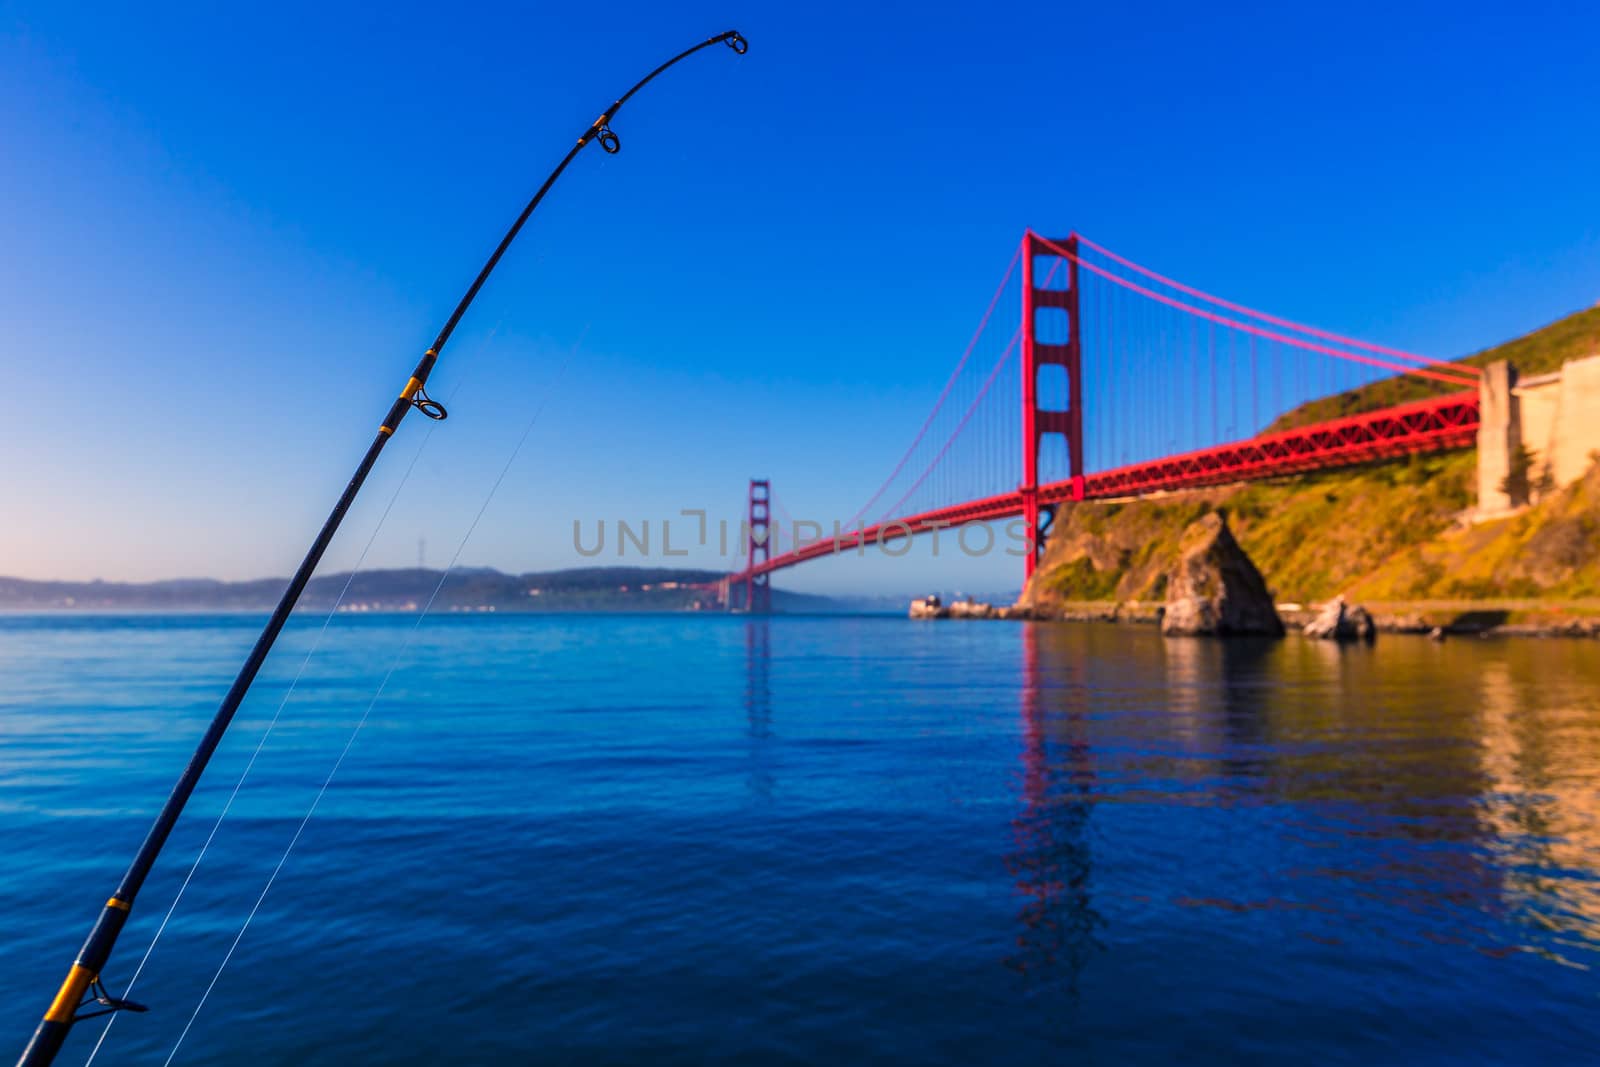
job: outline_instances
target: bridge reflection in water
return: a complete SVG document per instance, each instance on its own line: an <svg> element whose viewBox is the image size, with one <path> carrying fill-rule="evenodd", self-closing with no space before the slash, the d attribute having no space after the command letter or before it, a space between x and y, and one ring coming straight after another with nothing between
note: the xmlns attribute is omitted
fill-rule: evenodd
<svg viewBox="0 0 1600 1067"><path fill-rule="evenodd" d="M770 675L772 649L769 617L754 614L744 619L745 665L745 680L743 694L749 750L748 788L752 797L765 802L773 798L774 778L770 765L772 732L772 695Z"/></svg>
<svg viewBox="0 0 1600 1067"><path fill-rule="evenodd" d="M1024 624L1020 642L1020 784L1007 865L1018 899L1016 943L1004 961L1029 983L1077 999L1099 968L1114 975L1167 940L1214 939L1221 954L1241 935L1261 970L1337 968L1379 974L1416 966L1425 945L1499 958L1527 952L1584 969L1596 965L1600 943L1600 660L1586 643L1432 643L1392 638L1375 650L1312 642L1172 640L1110 627ZM1249 985L1250 966L1211 964L1218 991ZM1176 996L1190 984L1163 977ZM1317 945L1337 949L1333 958L1317 957Z"/></svg>
<svg viewBox="0 0 1600 1067"><path fill-rule="evenodd" d="M1496 1055L1517 1047L1520 1014L1533 1004L1572 1004L1586 996L1578 979L1600 960L1600 660L1585 643L1382 640L1373 648L1289 641L1165 640L1147 627L1067 624L933 624L781 618L740 620L735 654L744 667L741 729L746 802L781 806L800 820L761 823L789 843L762 878L826 868L832 893L820 923L848 928L848 965L828 977L872 1003L887 993L954 1011L953 1041L985 1042L978 1018L1002 1019L1017 1050L1069 1049L1118 1055L1132 1042L1159 1063L1194 1043L1223 1059L1239 1032L1279 1052L1314 1041L1341 1048L1352 1017L1376 1025L1375 1048L1465 1048L1454 1032L1471 1021ZM1541 1039L1561 1048L1589 1025L1576 1015L1556 1020ZM1374 1014L1374 982L1401 992L1406 1015ZM806 826L808 804L839 820L818 837Z"/></svg>
<svg viewBox="0 0 1600 1067"><path fill-rule="evenodd" d="M1005 862L1023 900L1015 949L1005 964L1036 984L1061 986L1073 998L1078 994L1078 977L1096 947L1094 934L1103 921L1094 909L1091 891L1092 857L1089 826L1093 811L1094 765L1086 734L1090 703L1080 659L1058 638L1058 629L1027 624L1022 635L1022 808L1013 821L1014 845Z"/></svg>

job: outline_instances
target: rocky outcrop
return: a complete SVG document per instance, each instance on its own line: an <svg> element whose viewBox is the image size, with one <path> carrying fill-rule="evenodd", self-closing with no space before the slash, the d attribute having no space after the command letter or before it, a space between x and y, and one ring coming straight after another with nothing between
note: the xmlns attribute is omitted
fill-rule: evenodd
<svg viewBox="0 0 1600 1067"><path fill-rule="evenodd" d="M1012 618L1010 609L998 608L992 605L969 598L946 605L937 594L911 601L909 617L915 619L941 619L945 618L964 619Z"/></svg>
<svg viewBox="0 0 1600 1067"><path fill-rule="evenodd" d="M1344 642L1363 641L1370 644L1375 641L1377 629L1371 614L1361 605L1351 605L1341 596L1328 603L1316 617L1305 625L1303 632L1307 637Z"/></svg>
<svg viewBox="0 0 1600 1067"><path fill-rule="evenodd" d="M1000 610L990 604L969 599L955 602L949 606L949 618L985 619L1001 617Z"/></svg>
<svg viewBox="0 0 1600 1067"><path fill-rule="evenodd" d="M1211 512L1192 523L1183 533L1179 547L1179 559L1167 581L1167 598L1162 621L1162 634L1177 636L1200 635L1232 636L1237 635L1283 636L1285 630L1260 572L1236 542L1221 512Z"/></svg>

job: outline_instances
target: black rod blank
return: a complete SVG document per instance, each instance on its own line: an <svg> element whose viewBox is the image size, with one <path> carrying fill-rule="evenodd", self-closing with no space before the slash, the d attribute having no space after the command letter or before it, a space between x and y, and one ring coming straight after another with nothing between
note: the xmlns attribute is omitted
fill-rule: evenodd
<svg viewBox="0 0 1600 1067"><path fill-rule="evenodd" d="M594 139L608 152L615 153L621 144L608 125L623 105L654 78L689 55L721 42L743 55L748 44L737 31L727 31L686 49L646 75L591 123L534 194L481 269L389 409L366 452L289 583L113 895L106 902L67 975L18 1062L18 1067L45 1067L53 1062L75 1022L88 1016L79 1009L87 1003L105 1004L110 1011L143 1007L98 994L100 977L140 890L210 760L299 599L383 449L412 406L434 419L445 418L444 409L426 396L425 385L439 355L476 296L532 213L579 152Z"/></svg>

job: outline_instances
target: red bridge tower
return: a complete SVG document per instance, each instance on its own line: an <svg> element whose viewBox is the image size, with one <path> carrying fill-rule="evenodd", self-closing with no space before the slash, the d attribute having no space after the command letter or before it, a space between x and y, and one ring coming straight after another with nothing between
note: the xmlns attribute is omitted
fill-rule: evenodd
<svg viewBox="0 0 1600 1067"><path fill-rule="evenodd" d="M748 514L745 533L748 541L744 604L746 610L753 614L766 614L771 612L771 597L770 574L766 572L753 573L757 565L770 559L771 540L770 533L770 481L766 479L752 479L749 484Z"/></svg>
<svg viewBox="0 0 1600 1067"><path fill-rule="evenodd" d="M1033 540L1025 562L1025 577L1032 576L1043 550L1044 534L1040 524L1039 481L1039 445L1045 434L1059 434L1066 440L1072 500L1081 501L1085 497L1083 442L1082 382L1077 236L1049 242L1028 229L1024 236L1022 251L1022 398L1023 456L1021 494L1024 518ZM1040 407L1038 384L1040 366L1061 366L1065 370L1067 390L1066 408ZM1036 287L1036 258L1050 258L1058 261L1045 273L1046 287ZM1041 332L1039 328L1039 312L1059 309L1066 321L1053 323ZM1052 286L1048 282L1064 273L1065 286ZM1040 333L1051 340L1040 340Z"/></svg>

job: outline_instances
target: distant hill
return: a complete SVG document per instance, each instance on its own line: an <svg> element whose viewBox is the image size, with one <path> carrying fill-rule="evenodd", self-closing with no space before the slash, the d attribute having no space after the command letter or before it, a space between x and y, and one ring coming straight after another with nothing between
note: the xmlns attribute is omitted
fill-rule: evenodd
<svg viewBox="0 0 1600 1067"><path fill-rule="evenodd" d="M712 571L639 567L592 567L512 575L490 568L464 568L453 571L438 592L432 612L681 611L703 610L713 606L710 592L686 587L718 580L723 575ZM211 579L177 579L142 583L45 581L0 577L0 610L181 611L270 611L287 585L287 577L234 582ZM342 612L418 612L439 584L442 571L419 568L328 574L311 579L299 603L304 607L326 611L338 603ZM830 598L774 590L774 609L789 612L838 610Z"/></svg>

